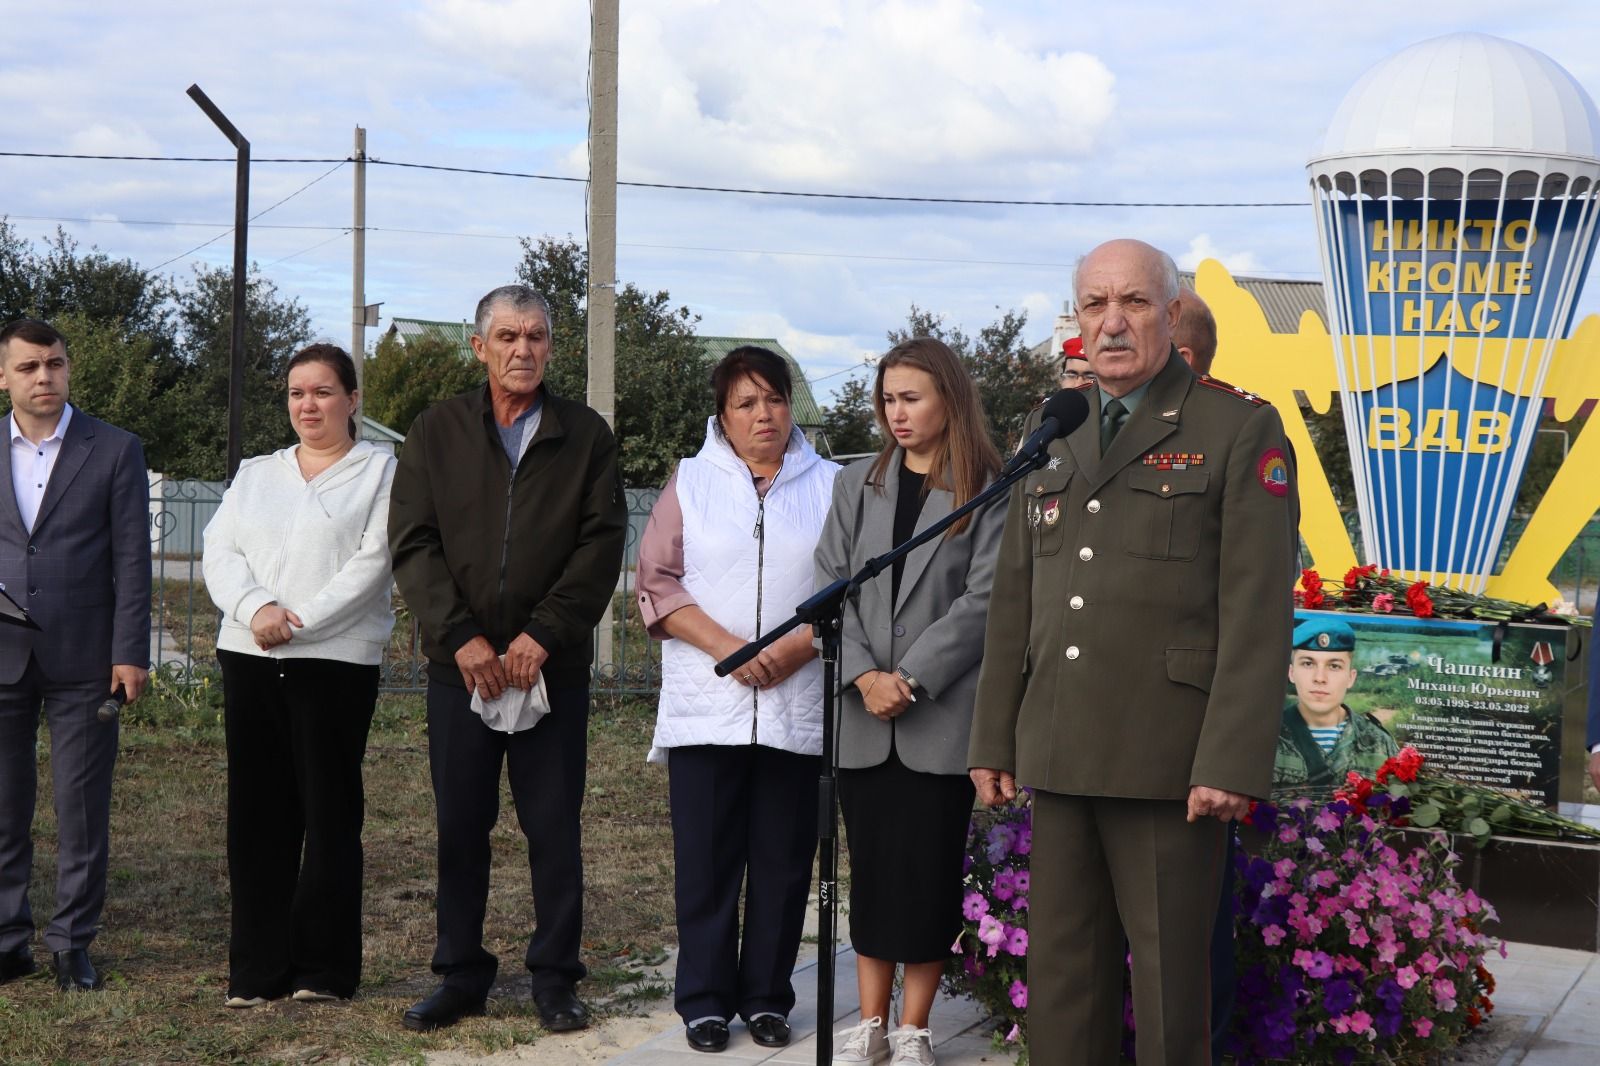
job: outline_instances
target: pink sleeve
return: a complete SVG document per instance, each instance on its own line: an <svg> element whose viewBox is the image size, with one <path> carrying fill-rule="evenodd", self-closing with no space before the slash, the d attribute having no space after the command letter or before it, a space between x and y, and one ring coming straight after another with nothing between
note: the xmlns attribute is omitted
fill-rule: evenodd
<svg viewBox="0 0 1600 1066"><path fill-rule="evenodd" d="M661 621L676 610L697 603L684 586L683 524L681 505L676 492L676 475L675 471L666 484L651 513L641 539L638 555L636 581L638 608L649 637L659 640L672 639L661 627Z"/></svg>

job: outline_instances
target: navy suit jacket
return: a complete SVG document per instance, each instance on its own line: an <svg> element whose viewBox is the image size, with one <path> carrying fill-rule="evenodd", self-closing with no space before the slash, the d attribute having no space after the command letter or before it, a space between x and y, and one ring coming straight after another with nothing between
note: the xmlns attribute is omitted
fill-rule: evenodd
<svg viewBox="0 0 1600 1066"><path fill-rule="evenodd" d="M1590 650L1588 668L1588 702L1586 744L1591 751L1600 741L1600 600L1596 602L1596 628L1590 631Z"/></svg>
<svg viewBox="0 0 1600 1066"><path fill-rule="evenodd" d="M32 530L24 528L13 486L7 430L5 455L0 461L0 585L41 626L39 631L0 624L0 685L19 681L33 656L47 679L58 682L110 679L113 664L148 666L150 652L151 562L147 473L140 441L132 434L94 418L75 408Z"/></svg>

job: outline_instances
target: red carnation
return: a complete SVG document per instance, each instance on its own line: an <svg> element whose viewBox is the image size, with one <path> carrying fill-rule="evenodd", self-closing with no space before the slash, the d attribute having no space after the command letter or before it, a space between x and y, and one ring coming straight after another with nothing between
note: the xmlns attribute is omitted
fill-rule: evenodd
<svg viewBox="0 0 1600 1066"><path fill-rule="evenodd" d="M1407 588L1405 596L1408 607L1415 616L1421 618L1429 618L1435 615L1434 603L1427 593L1426 583L1418 581Z"/></svg>

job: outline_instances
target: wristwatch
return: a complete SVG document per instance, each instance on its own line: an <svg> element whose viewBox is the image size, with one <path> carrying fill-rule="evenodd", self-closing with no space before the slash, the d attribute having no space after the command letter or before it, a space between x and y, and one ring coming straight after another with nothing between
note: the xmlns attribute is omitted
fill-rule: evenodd
<svg viewBox="0 0 1600 1066"><path fill-rule="evenodd" d="M919 686L916 680L903 666L897 667L896 672L900 679L904 681L909 688L914 689Z"/></svg>

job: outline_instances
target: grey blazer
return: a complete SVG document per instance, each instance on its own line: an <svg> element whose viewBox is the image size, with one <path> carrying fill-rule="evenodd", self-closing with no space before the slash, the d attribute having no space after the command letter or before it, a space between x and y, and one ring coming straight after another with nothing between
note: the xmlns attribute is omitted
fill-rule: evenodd
<svg viewBox="0 0 1600 1066"><path fill-rule="evenodd" d="M1005 519L1005 507L992 504L974 514L963 533L939 538L914 550L906 560L897 604L890 602L891 582L887 571L861 588L857 599L845 608L840 670L844 691L839 728L839 765L846 768L869 768L887 760L892 734L897 755L908 768L923 772L966 775L967 750L995 562ZM852 464L836 480L831 508L816 550L817 587L856 573L867 560L891 549L901 454L897 449L882 494L865 483L871 459ZM892 671L901 666L918 681L917 701L891 725L868 714L853 680L871 669ZM954 509L951 492L930 489L915 525L919 533Z"/></svg>
<svg viewBox="0 0 1600 1066"><path fill-rule="evenodd" d="M41 631L0 624L0 685L20 680L32 655L49 681L109 680L113 664L148 666L150 659L151 564L148 481L141 444L136 436L74 409L32 532L24 528L13 487L9 447L9 418L0 417L6 449L0 460L0 586L30 613Z"/></svg>

